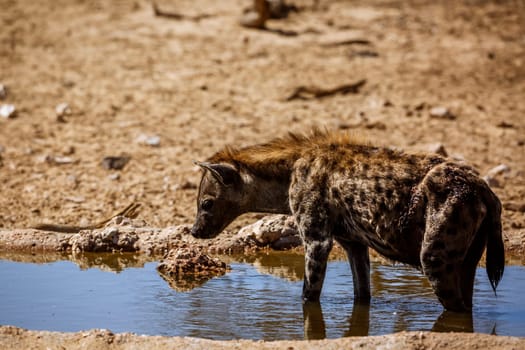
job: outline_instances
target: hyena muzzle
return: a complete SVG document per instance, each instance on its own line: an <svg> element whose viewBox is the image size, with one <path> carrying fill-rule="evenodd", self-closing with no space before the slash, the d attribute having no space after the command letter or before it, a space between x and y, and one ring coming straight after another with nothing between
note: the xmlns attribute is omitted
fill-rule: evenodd
<svg viewBox="0 0 525 350"><path fill-rule="evenodd" d="M303 300L317 302L320 297L329 253L335 240L347 251L353 278L355 300L367 303L370 299L370 277L369 246L389 259L411 265L422 270L429 280L439 300L446 309L456 311L471 311L474 279L477 265L486 247L486 270L494 292L503 274L505 261L501 222L501 204L497 197L472 168L435 155L415 154L355 143L347 134L315 131L310 136L290 135L267 143L238 149L226 148L199 165L204 169L197 200L198 209L196 221L191 231L194 237L209 238L217 235L238 216L247 212L267 212L293 215L305 247L305 273L303 289Z"/></svg>

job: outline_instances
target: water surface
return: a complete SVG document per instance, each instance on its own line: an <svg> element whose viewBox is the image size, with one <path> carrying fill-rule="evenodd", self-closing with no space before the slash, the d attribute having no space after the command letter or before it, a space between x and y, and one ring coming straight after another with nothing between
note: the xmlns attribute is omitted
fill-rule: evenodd
<svg viewBox="0 0 525 350"><path fill-rule="evenodd" d="M118 272L97 268L81 269L69 260L40 264L15 262L0 260L0 324L16 326L34 330L75 331L97 328L106 328L116 332L129 332L152 335L189 336L216 339L237 339L241 338L271 340L280 339L333 338L356 335L379 335L405 330L471 331L502 335L525 336L525 267L508 266L495 298L483 268L479 269L476 278L473 315L469 317L445 312L419 271L402 265L393 266L372 264L372 301L370 306L353 305L352 279L348 263L343 261L330 262L321 299L321 307L311 306L304 308L300 299L302 284L303 256L281 254L273 256L261 256L248 262L231 262L232 271L188 292L176 292L157 274L155 262L146 263L140 268L126 268Z"/></svg>

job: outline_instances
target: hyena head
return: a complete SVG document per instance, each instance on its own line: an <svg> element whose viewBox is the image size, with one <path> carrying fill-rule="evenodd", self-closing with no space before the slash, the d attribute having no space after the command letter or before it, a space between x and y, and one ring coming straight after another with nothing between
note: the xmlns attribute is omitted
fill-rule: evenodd
<svg viewBox="0 0 525 350"><path fill-rule="evenodd" d="M191 230L191 234L197 238L212 238L216 236L237 217L246 211L243 210L243 182L239 173L235 167L229 164L217 164L196 162L204 171L200 184L197 201L197 213L196 220Z"/></svg>

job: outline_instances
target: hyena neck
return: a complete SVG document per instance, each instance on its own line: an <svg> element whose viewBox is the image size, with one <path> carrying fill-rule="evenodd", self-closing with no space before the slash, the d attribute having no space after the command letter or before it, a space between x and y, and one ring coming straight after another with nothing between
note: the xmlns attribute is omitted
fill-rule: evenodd
<svg viewBox="0 0 525 350"><path fill-rule="evenodd" d="M288 192L290 184L290 181L269 180L259 177L253 174L243 174L243 183L245 196L245 201L244 205L247 212L256 212L282 214L291 214L288 198Z"/></svg>

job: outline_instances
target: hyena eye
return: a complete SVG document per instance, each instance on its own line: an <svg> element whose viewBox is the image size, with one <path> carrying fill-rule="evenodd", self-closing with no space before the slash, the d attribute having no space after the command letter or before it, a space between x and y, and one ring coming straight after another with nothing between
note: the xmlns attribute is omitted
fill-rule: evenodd
<svg viewBox="0 0 525 350"><path fill-rule="evenodd" d="M201 209L208 211L209 210L212 208L214 203L213 200L209 199L205 199L201 204Z"/></svg>

